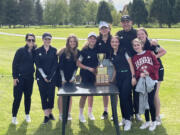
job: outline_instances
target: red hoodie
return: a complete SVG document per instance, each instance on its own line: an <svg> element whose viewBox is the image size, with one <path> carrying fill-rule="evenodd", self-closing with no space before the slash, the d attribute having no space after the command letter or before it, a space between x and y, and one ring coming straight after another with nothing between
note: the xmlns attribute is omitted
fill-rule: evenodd
<svg viewBox="0 0 180 135"><path fill-rule="evenodd" d="M135 69L135 74L137 79L141 78L140 77L140 73L142 73L146 71L148 72L150 77L154 80L158 80L159 76L159 73L158 75L160 65L157 59L154 54L153 55L151 51L143 51L143 53L134 55L132 59L133 65Z"/></svg>

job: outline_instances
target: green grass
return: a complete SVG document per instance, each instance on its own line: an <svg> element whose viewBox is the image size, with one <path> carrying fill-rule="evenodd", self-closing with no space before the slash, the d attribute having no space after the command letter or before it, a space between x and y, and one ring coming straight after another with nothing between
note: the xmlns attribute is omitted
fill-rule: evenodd
<svg viewBox="0 0 180 135"><path fill-rule="evenodd" d="M163 63L165 67L165 81L162 83L160 91L161 105L161 112L166 117L162 120L163 124L157 128L154 132L151 133L147 130L143 130L143 131L139 129L140 123L133 122L132 130L128 132L123 132L121 127L122 135L180 135L180 104L179 106L180 98L180 80L179 82L180 74L180 61L179 63L180 55L180 42L159 41L160 45L167 50L167 54L162 58ZM18 114L18 119L19 123L16 127L11 124L11 111L13 99L12 81L12 77L5 77L0 76L0 135L57 135L61 134L61 129L62 123L58 119L57 98L56 96L55 103L55 107L53 111L56 117L56 121L51 122L46 125L42 125L43 117L43 112L41 108L41 103L36 81L34 82L34 86L32 98L31 114L32 122L28 125L24 120L24 104L22 99L21 105ZM67 135L115 135L115 129L113 123L110 119L104 121L99 119L103 111L103 106L102 97L94 97L94 107L93 109L96 120L93 122L89 121L85 124L80 124L78 119L79 109L78 105L79 103L79 97L73 97L72 116L73 118L72 122L68 122L66 130ZM0 75L11 75L11 66L15 51L24 44L24 38L20 37L8 36L0 35ZM35 33L37 35L42 35L43 32L50 32L53 36L60 37L67 37L70 33L74 33L76 35L80 38L86 38L88 33L92 31L98 32L97 28L70 28L66 29L62 28L54 29L38 29L31 28L27 29L0 29L0 31L11 33L25 34L29 32ZM180 29L147 29L151 38L163 38L180 39ZM57 40L53 39L52 45L59 49L65 46L65 40ZM121 120L121 115L120 110L118 104L118 112L119 120ZM84 41L79 41L79 49L83 46ZM37 39L38 46L41 46L42 42L41 39ZM112 30L113 34L120 29L116 28ZM86 104L85 115L87 119L87 106ZM109 103L109 111L111 117L111 109Z"/></svg>

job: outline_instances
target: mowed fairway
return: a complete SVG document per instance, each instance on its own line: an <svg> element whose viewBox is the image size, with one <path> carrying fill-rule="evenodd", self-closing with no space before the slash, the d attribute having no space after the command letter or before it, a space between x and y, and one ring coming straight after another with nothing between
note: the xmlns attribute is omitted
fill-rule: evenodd
<svg viewBox="0 0 180 135"><path fill-rule="evenodd" d="M13 89L11 73L12 65L12 61L16 50L25 44L24 37L9 36L5 35L0 35L0 135L60 135L62 123L58 120L57 97L56 95L55 102L55 107L53 111L56 118L56 120L48 123L47 125L41 125L44 117L43 112L41 108L41 104L40 97L36 81L34 82L34 86L32 98L31 115L32 122L28 125L24 120L25 115L24 112L24 107L23 98L22 100L18 115L17 117L19 124L15 126L11 124L11 113L13 98ZM141 124L134 121L132 126L132 130L124 133L121 126L121 131L122 135L180 135L180 79L180 42L160 41L159 42L160 45L167 50L167 53L162 59L165 69L165 77L160 89L161 107L161 114L165 115L162 121L162 125L157 127L157 128L154 132L150 132L147 130L140 130L139 127ZM79 97L73 97L72 115L73 119L71 122L68 122L66 130L67 135L114 135L116 134L113 122L110 120L111 114L111 108L109 103L109 110L110 116L108 120L101 120L100 117L103 111L103 106L102 97L95 97L93 110L96 120L92 121L88 120L86 124L81 124L78 119L79 111ZM73 28L41 29L30 28L26 29L0 29L0 32L13 33L20 34L33 33L40 36L45 32L49 32L55 37L66 37L72 33L78 36L78 38L87 38L88 33L92 31L96 32L98 35L98 28ZM174 39L180 39L180 29L147 29L149 33L149 38ZM54 46L58 49L65 47L65 40L53 39L52 44ZM37 42L38 47L42 45L42 42L40 38L37 38ZM112 34L115 34L120 28L112 28ZM121 112L120 114L119 103L118 106L118 117L121 121ZM80 50L85 41L79 41L79 48ZM87 103L84 114L87 120Z"/></svg>

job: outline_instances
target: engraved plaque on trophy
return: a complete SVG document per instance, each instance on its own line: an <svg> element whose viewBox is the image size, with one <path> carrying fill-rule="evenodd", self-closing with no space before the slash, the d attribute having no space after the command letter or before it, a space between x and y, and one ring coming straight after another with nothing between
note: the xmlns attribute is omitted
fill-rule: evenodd
<svg viewBox="0 0 180 135"><path fill-rule="evenodd" d="M103 53L99 53L98 56L99 66L97 68L96 83L96 85L109 85L109 83L107 71L107 67L103 66L103 61L105 57L105 54Z"/></svg>

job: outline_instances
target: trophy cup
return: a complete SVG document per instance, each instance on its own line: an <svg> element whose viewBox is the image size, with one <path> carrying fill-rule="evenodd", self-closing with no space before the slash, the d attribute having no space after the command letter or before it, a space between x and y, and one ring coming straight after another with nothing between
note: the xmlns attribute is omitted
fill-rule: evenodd
<svg viewBox="0 0 180 135"><path fill-rule="evenodd" d="M99 66L97 68L96 83L96 85L109 85L109 82L107 72L107 67L104 67L103 65L103 61L105 57L105 54L104 53L100 53L96 55L98 55Z"/></svg>

